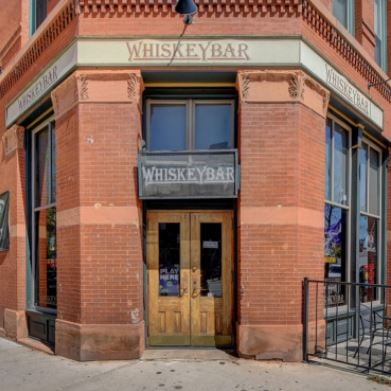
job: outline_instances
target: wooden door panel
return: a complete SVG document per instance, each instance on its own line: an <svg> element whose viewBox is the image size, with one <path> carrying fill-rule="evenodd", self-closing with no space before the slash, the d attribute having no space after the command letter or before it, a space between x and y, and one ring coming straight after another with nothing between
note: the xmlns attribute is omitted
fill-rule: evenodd
<svg viewBox="0 0 391 391"><path fill-rule="evenodd" d="M232 341L232 278L233 256L232 247L233 243L232 226L232 212L224 212L198 213L191 213L191 284L192 288L191 305L191 339L192 345L229 345ZM216 274L216 269L207 272L208 260L212 261L211 254L220 258L220 272ZM207 236L203 237L208 229L216 231L220 230L219 240L208 240ZM211 272L210 279L204 277ZM204 251L209 247L215 250ZM202 257L207 257L203 262ZM220 278L216 277L220 273Z"/></svg>
<svg viewBox="0 0 391 391"><path fill-rule="evenodd" d="M149 318L148 327L149 343L153 345L190 345L190 317L189 284L190 237L189 226L189 215L181 213L155 212L148 212L147 223L147 264L148 286L148 310ZM159 236L170 224L179 225L179 236L178 240L180 269L179 272L179 282L177 293L167 293L165 286L165 277L167 277L161 270L165 270L160 263L162 256L161 252L166 251L159 241ZM169 272L168 276L172 277Z"/></svg>

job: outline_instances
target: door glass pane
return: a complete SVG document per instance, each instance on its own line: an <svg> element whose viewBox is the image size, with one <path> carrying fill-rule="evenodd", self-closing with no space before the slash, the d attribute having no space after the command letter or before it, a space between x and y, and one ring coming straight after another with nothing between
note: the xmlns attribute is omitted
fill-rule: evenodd
<svg viewBox="0 0 391 391"><path fill-rule="evenodd" d="M332 164L331 165L332 157L332 152L331 154L332 149L331 128L331 120L328 119L326 125L326 168L325 189L325 197L326 199L331 201L332 200L331 196L331 192Z"/></svg>
<svg viewBox="0 0 391 391"><path fill-rule="evenodd" d="M369 212L373 214L378 215L380 211L380 180L379 175L380 177L380 157L378 152L373 149L370 149L369 178Z"/></svg>
<svg viewBox="0 0 391 391"><path fill-rule="evenodd" d="M221 241L222 231L220 223L202 223L201 226L201 284L201 296L216 297L222 297L221 264L222 251L221 247L222 245Z"/></svg>
<svg viewBox="0 0 391 391"><path fill-rule="evenodd" d="M348 204L348 166L349 162L348 143L348 133L341 128L338 124L335 124L334 139L334 201L341 204L346 205Z"/></svg>
<svg viewBox="0 0 391 391"><path fill-rule="evenodd" d="M48 195L49 189L49 185L48 181L49 177L49 164L50 154L49 147L50 149L49 140L49 131L48 126L35 135L35 140L35 207L44 206L49 203Z"/></svg>
<svg viewBox="0 0 391 391"><path fill-rule="evenodd" d="M368 146L364 143L362 147L359 151L359 178L360 200L360 211L367 211L367 182L368 160Z"/></svg>
<svg viewBox="0 0 391 391"><path fill-rule="evenodd" d="M180 223L159 223L159 294L162 296L178 296L180 287Z"/></svg>
<svg viewBox="0 0 391 391"><path fill-rule="evenodd" d="M341 208L325 204L325 211L324 253L325 259L325 278L329 281L337 282L346 281L346 233L347 211ZM326 305L330 305L332 306L344 304L346 303L345 291L345 286L330 284L326 291Z"/></svg>
<svg viewBox="0 0 391 391"><path fill-rule="evenodd" d="M154 151L162 150L171 151L186 150L186 105L180 104L174 105L156 104L152 104L151 107L149 150Z"/></svg>
<svg viewBox="0 0 391 391"><path fill-rule="evenodd" d="M233 148L232 141L233 128L232 117L232 104L195 104L195 149L224 149Z"/></svg>
<svg viewBox="0 0 391 391"><path fill-rule="evenodd" d="M377 276L378 270L377 234L378 230L377 225L377 219L372 217L364 216L360 216L359 245L359 258L358 262L359 274L359 282L363 284L377 284L378 282ZM377 298L377 294L376 289L364 286L365 287L360 287L360 296L361 302L366 302L374 300Z"/></svg>
<svg viewBox="0 0 391 391"><path fill-rule="evenodd" d="M57 275L56 250L56 207L47 209L43 209L35 213L35 228L36 262L36 293L37 305L50 308L56 308L57 304L57 283L56 279Z"/></svg>

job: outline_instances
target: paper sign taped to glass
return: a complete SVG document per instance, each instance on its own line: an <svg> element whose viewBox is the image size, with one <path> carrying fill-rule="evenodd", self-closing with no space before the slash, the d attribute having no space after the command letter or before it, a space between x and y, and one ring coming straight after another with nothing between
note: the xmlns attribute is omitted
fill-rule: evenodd
<svg viewBox="0 0 391 391"><path fill-rule="evenodd" d="M9 226L8 222L9 204L9 192L6 192L0 195L0 251L3 250L8 250L9 246Z"/></svg>

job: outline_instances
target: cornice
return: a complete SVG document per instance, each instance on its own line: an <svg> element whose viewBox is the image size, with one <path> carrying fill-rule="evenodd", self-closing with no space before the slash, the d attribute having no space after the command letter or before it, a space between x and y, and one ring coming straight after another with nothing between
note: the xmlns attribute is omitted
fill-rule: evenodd
<svg viewBox="0 0 391 391"><path fill-rule="evenodd" d="M212 14L235 15L244 14L263 15L268 13L284 15L299 15L302 0L205 0L196 0L198 8L197 14L201 16ZM174 8L177 0L121 0L117 1L109 0L79 0L80 4L81 14L86 17L91 16L110 15L114 16L131 15L162 15L175 14Z"/></svg>
<svg viewBox="0 0 391 391"><path fill-rule="evenodd" d="M391 86L383 82L387 76L371 61L367 60L363 51L350 40L346 36L319 5L316 0L196 0L199 16L255 15L267 15L279 17L291 16L300 18L360 74L386 99L391 103ZM0 77L0 100L13 87L23 75L75 18L78 13L84 18L93 17L104 17L142 15L173 15L176 0L63 0L57 10L52 12L53 16L46 21L36 36L13 62L6 69Z"/></svg>

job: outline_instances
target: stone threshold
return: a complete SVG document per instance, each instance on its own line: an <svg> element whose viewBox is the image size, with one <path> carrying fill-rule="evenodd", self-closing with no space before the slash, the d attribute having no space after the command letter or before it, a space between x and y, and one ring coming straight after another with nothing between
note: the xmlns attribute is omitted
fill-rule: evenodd
<svg viewBox="0 0 391 391"><path fill-rule="evenodd" d="M23 338L16 341L20 344L32 349L40 351L49 355L54 355L54 351L49 347L43 343L39 341L32 338L26 337L28 338Z"/></svg>
<svg viewBox="0 0 391 391"><path fill-rule="evenodd" d="M225 361L234 361L238 359L238 357L234 355L234 350L222 350L215 348L185 348L177 347L179 348L153 347L147 347L144 352L140 359L145 361L154 360L193 360L212 361L216 360Z"/></svg>

